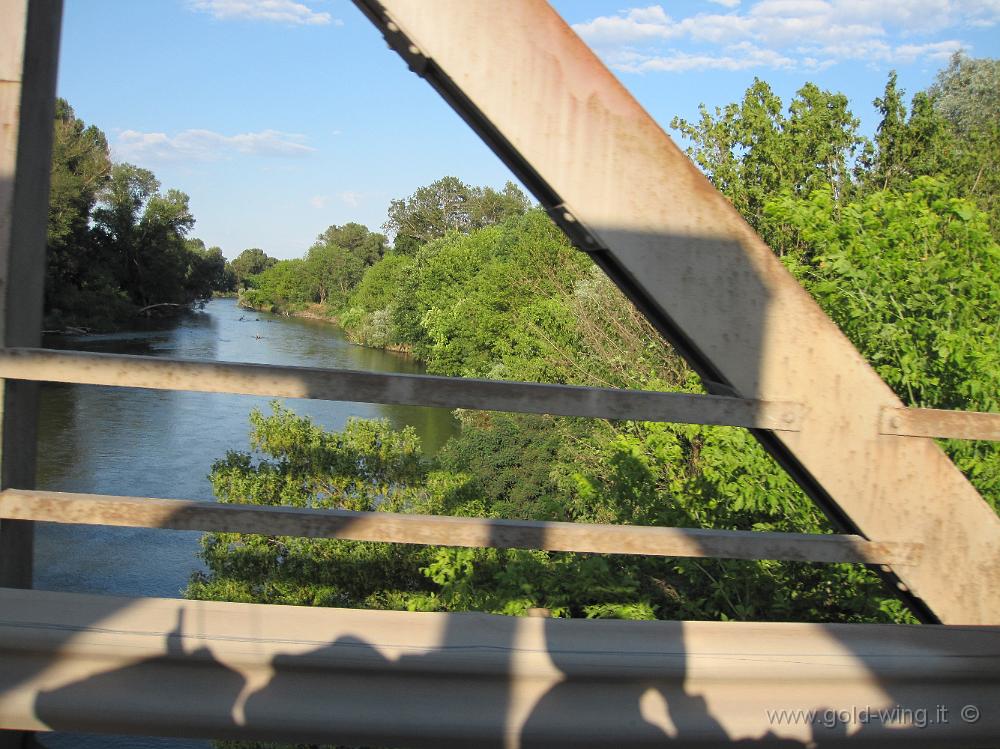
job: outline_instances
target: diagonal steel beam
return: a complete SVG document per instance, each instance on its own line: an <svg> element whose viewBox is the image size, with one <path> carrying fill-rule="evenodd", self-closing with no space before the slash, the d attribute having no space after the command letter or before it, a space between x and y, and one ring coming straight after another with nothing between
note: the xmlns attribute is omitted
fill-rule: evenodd
<svg viewBox="0 0 1000 749"><path fill-rule="evenodd" d="M932 440L881 434L881 411L903 405L752 230L551 7L540 0L477 4L462 0L354 0L413 70L424 77L516 173L579 247L588 252L704 378L711 390L750 399L799 402L807 409L802 431L792 434L755 430L756 437L843 529L876 540L903 539L925 545L926 557L917 565L886 570L920 616L949 623L1000 622L1000 520Z"/></svg>

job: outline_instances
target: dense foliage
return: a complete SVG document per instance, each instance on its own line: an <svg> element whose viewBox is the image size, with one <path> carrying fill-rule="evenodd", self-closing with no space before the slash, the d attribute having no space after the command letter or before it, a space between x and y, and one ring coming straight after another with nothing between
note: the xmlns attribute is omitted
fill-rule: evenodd
<svg viewBox="0 0 1000 749"><path fill-rule="evenodd" d="M410 254L424 243L440 238L451 230L464 233L498 223L511 216L523 214L530 206L528 199L511 181L499 192L488 187L475 187L467 185L455 177L447 176L427 186L418 188L410 197L391 201L388 211L388 219L384 227L394 235L394 250L403 254Z"/></svg>
<svg viewBox="0 0 1000 749"><path fill-rule="evenodd" d="M243 287L250 277L261 273L276 264L279 260L269 257L261 248L249 248L242 251L230 264L235 277L236 284Z"/></svg>
<svg viewBox="0 0 1000 749"><path fill-rule="evenodd" d="M1000 388L1000 264L994 196L985 186L996 174L996 62L957 57L928 91L916 94L907 108L893 74L875 104L883 117L874 139L863 138L845 97L806 84L787 108L766 84L756 80L741 101L676 126L691 144L689 152L906 403L921 406L997 411ZM739 429L461 412L462 431L435 456L424 455L412 430L394 431L384 422L355 421L332 434L276 406L273 415L252 415L251 452L232 453L216 464L211 477L220 501L597 522L829 533L829 524L747 432ZM394 249L368 257L358 275L348 263L333 264L340 321L355 340L372 346L407 348L440 374L699 392L700 382L608 280L561 235L545 215L507 190L507 208L490 213L472 209L453 178L446 178L389 208ZM869 571L858 566L592 556L581 554L428 547L212 534L204 538L208 574L195 577L188 592L194 597L303 604L518 614L540 606L558 616L843 621L911 621L910 616ZM956 442L945 446L994 508L1000 497L1000 453L995 445ZM290 275L307 277L308 258L288 267Z"/></svg>
<svg viewBox="0 0 1000 749"><path fill-rule="evenodd" d="M331 316L343 314L350 294L365 277L370 294L380 284L384 285L387 270L400 271L405 267L404 259L414 254L426 243L450 235L466 234L523 214L529 209L529 200L510 182L500 192L487 187L470 187L454 177L446 177L419 189L407 198L391 201L385 228L394 234L392 252L386 256L387 241L385 236L356 223L330 227L320 235L302 259L279 261L254 255L257 270L238 274L245 289L240 302L251 308L283 313L296 312L315 305L315 311ZM379 337L384 321L377 317L356 321L370 330L365 335L377 345L388 345ZM233 262L238 263L250 250Z"/></svg>
<svg viewBox="0 0 1000 749"><path fill-rule="evenodd" d="M61 99L56 104L47 245L45 305L47 328L78 326L105 328L124 323L150 305L184 305L234 288L234 279L219 248L206 248L201 241L187 238L195 222L188 205L188 196L177 190L162 192L154 173L130 164L111 162L106 136L97 128L77 118L68 103Z"/></svg>
<svg viewBox="0 0 1000 749"><path fill-rule="evenodd" d="M328 313L338 309L344 304L348 291L358 283L366 269L379 260L385 252L386 240L383 235L371 232L364 226L356 223L349 223L342 226L332 225L321 234L302 259L276 261L257 250L246 250L234 263L250 253L262 253L250 257L259 269L256 274L243 277L244 288L240 297L242 304L248 307L275 312L297 311L314 304L322 305Z"/></svg>

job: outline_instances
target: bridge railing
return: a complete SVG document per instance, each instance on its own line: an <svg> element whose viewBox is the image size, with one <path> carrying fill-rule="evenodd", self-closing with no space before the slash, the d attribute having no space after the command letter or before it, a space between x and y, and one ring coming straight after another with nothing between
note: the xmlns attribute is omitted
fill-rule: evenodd
<svg viewBox="0 0 1000 749"><path fill-rule="evenodd" d="M901 541L872 541L854 534L806 534L445 517L391 513L211 504L160 499L76 494L10 488L0 492L0 518L53 522L253 533L439 545L537 549L602 553L906 565L916 564L923 545ZM695 423L794 431L801 427L803 405L719 396L368 372L324 368L199 361L165 358L16 348L0 350L0 378L95 385L477 409L623 420ZM1000 415L895 409L882 414L882 423L903 432L921 428L941 436L1000 438Z"/></svg>

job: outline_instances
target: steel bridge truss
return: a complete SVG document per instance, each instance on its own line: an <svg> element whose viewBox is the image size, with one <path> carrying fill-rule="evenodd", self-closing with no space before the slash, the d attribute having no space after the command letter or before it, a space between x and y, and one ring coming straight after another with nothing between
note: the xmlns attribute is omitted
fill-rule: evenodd
<svg viewBox="0 0 1000 749"><path fill-rule="evenodd" d="M0 746L21 746L33 731L55 730L419 746L683 745L714 746L739 739L791 745L904 742L908 746L979 745L1000 735L1000 520L930 437L999 439L1000 415L907 409L734 210L553 10L539 0L473 3L466 0L354 0L414 72L426 79L518 176L580 250L587 252L699 373L709 396L40 350L46 220L61 0L0 0L0 363L2 418L0 477L0 724ZM520 521L229 505L34 490L37 383L43 381L453 407L747 427L842 531L832 536ZM879 571L920 617L939 626L572 621L475 615L359 611L95 596L31 591L33 521L239 532L458 546L572 550L598 553L864 563Z"/></svg>

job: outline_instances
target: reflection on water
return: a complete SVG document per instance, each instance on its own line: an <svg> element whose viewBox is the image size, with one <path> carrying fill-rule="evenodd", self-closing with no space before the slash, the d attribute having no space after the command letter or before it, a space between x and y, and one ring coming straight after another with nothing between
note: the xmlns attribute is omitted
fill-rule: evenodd
<svg viewBox="0 0 1000 749"><path fill-rule="evenodd" d="M248 414L252 408L268 409L269 399L263 397L50 384L43 386L40 405L38 487L51 490L170 498L213 499L208 476L212 463L230 451L248 448ZM234 300L216 300L167 329L59 339L47 345L67 349L201 359L402 372L422 372L419 364L403 356L350 344L336 327L319 321L248 312L237 307ZM39 589L137 596L179 597L192 571L199 568L197 532L37 524L34 585ZM329 429L340 429L349 417L388 418L397 426L413 425L428 452L435 452L458 428L450 412L444 409L288 399L282 403ZM50 734L45 743L52 747L205 747L208 743L176 740L114 739Z"/></svg>

